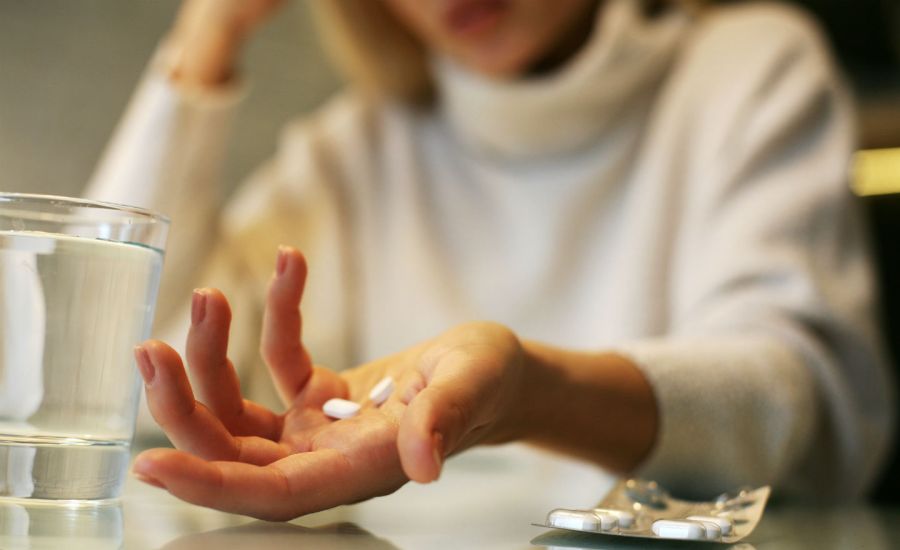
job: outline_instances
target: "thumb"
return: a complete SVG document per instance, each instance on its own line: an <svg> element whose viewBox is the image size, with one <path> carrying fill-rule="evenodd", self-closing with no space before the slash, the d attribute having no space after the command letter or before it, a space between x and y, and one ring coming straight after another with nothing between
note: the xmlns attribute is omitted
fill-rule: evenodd
<svg viewBox="0 0 900 550"><path fill-rule="evenodd" d="M484 380L467 363L471 360L459 357L434 369L434 376L410 402L401 419L397 442L402 468L409 479L422 483L427 483L438 479L446 456L472 445L493 419L492 394L496 393L497 380Z"/></svg>

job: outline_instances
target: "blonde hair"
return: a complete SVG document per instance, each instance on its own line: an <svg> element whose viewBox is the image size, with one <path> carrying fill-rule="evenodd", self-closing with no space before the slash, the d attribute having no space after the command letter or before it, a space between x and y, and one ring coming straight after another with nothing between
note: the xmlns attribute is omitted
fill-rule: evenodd
<svg viewBox="0 0 900 550"><path fill-rule="evenodd" d="M433 85L427 62L427 53L423 44L402 24L389 11L382 0L317 0L311 4L325 48L335 64L349 82L368 95L377 99L391 98L409 102L422 103L429 101L433 93Z"/></svg>
<svg viewBox="0 0 900 550"><path fill-rule="evenodd" d="M429 70L426 47L388 10L383 0L317 0L310 3L327 51L339 70L351 84L373 99L391 99L412 103L425 104L434 97L434 84ZM642 0L648 13L670 2L675 2L689 12L696 12L706 0Z"/></svg>

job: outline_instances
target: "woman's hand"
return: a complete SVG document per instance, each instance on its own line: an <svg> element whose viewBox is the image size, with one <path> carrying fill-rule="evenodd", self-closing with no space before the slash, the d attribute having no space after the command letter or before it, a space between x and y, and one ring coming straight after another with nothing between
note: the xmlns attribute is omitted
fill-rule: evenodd
<svg viewBox="0 0 900 550"><path fill-rule="evenodd" d="M169 54L169 68L171 77L183 85L201 87L212 87L223 84L231 78L237 54L248 36L282 4L284 0L185 0L165 45Z"/></svg>
<svg viewBox="0 0 900 550"><path fill-rule="evenodd" d="M313 365L301 341L300 300L306 276L306 264L298 251L282 247L269 292L260 347L278 391L289 408L281 415L242 398L236 374L226 355L230 312L226 299L215 289L196 291L192 306L192 325L187 344L187 360L195 381L196 399L177 352L162 342L148 341L136 349L136 356L145 384L150 411L178 449L153 449L138 456L133 467L136 476L189 502L266 519L282 520L392 492L411 479L425 483L438 478L445 457L478 443L507 441L518 436L515 400L522 382L522 350L517 338L506 329L491 323L466 324L414 348L340 374ZM343 420L331 420L320 410L324 402L336 396L364 404L358 416ZM386 375L395 379L395 392L379 407L366 399L370 388Z"/></svg>

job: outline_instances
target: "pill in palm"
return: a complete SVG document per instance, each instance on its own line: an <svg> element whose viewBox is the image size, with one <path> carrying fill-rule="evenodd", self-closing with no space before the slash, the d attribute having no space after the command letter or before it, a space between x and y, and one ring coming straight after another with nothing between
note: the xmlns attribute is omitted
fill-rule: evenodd
<svg viewBox="0 0 900 550"><path fill-rule="evenodd" d="M333 398L324 403L322 410L329 417L337 419L344 419L353 417L360 411L360 404L348 400L337 398Z"/></svg>
<svg viewBox="0 0 900 550"><path fill-rule="evenodd" d="M373 387L369 393L369 398L376 406L379 405L388 399L394 390L394 381L390 376L384 378Z"/></svg>

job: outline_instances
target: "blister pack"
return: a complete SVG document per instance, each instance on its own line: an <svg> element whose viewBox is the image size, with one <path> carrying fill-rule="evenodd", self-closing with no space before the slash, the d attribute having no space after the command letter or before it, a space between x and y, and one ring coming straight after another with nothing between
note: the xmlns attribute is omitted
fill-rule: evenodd
<svg viewBox="0 0 900 550"><path fill-rule="evenodd" d="M552 528L617 536L656 539L710 541L734 543L743 539L753 531L762 517L771 489L767 486L755 489L743 489L721 495L713 501L700 502L680 500L672 497L654 481L632 479L620 481L595 508L583 510L565 509L555 509L548 514L545 523L535 525Z"/></svg>

